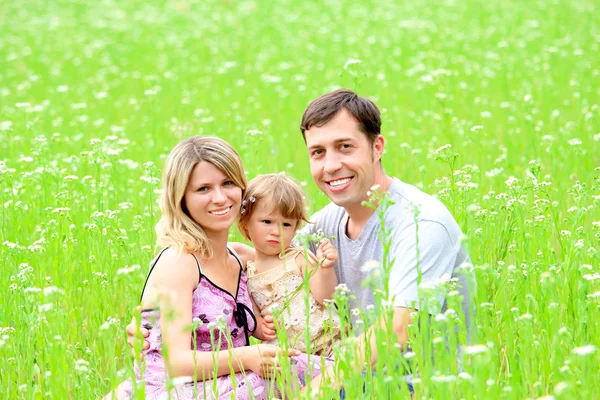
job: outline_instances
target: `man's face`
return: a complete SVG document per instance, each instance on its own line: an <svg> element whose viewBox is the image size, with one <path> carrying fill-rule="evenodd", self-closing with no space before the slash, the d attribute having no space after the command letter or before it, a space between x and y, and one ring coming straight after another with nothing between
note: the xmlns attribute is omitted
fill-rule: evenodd
<svg viewBox="0 0 600 400"><path fill-rule="evenodd" d="M359 130L358 123L350 113L343 108L332 120L320 127L312 127L304 132L309 153L311 174L316 185L337 205L345 208L360 206L363 200L368 199L367 192L376 182L378 171L380 170L379 161L383 152L384 141L382 136L378 136L374 143L370 144L365 134Z"/></svg>

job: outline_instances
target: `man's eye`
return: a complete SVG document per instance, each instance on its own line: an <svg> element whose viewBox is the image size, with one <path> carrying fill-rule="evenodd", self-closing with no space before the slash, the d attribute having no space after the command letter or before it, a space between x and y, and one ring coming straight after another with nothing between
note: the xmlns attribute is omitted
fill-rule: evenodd
<svg viewBox="0 0 600 400"><path fill-rule="evenodd" d="M322 154L323 152L323 150L318 149L320 150L315 150L312 152L312 156L318 156Z"/></svg>
<svg viewBox="0 0 600 400"><path fill-rule="evenodd" d="M351 147L351 145L347 144L343 144L342 143L341 148L346 149L352 148Z"/></svg>

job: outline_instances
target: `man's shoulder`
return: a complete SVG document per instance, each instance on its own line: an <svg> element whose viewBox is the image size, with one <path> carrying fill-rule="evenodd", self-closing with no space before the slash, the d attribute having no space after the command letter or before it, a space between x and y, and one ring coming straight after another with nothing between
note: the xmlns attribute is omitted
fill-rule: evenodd
<svg viewBox="0 0 600 400"><path fill-rule="evenodd" d="M313 214L310 218L311 222L318 222L335 219L341 219L346 213L343 207L338 206L331 202L324 207Z"/></svg>
<svg viewBox="0 0 600 400"><path fill-rule="evenodd" d="M313 225L315 229L321 229L325 230L339 225L339 224L346 214L345 209L333 203L329 203L329 204L313 214L309 219Z"/></svg>
<svg viewBox="0 0 600 400"><path fill-rule="evenodd" d="M428 221L437 222L443 225L452 224L456 223L454 218L448 209L440 200L433 196L424 192L415 186L401 181L395 178L394 182L390 188L389 193L390 199L395 202L390 208L386 216L396 225L398 224L406 226L414 224L417 221Z"/></svg>

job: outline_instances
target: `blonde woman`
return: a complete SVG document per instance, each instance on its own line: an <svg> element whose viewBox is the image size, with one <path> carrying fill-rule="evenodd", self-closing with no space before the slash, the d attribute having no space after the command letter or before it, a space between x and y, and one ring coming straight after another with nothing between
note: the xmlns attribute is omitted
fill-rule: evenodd
<svg viewBox="0 0 600 400"><path fill-rule="evenodd" d="M208 398L267 399L269 385L265 378L272 377L277 369L277 353L282 352L275 346L262 344L249 346L249 335L268 340L275 337L272 322L254 314L253 307L247 288L247 278L242 266L246 262L227 244L229 229L237 220L246 186L246 182L240 157L232 147L221 139L209 137L194 137L178 143L169 156L164 169L160 202L162 216L156 228L159 244L164 248L154 260L142 292L142 324L149 333L145 346L145 369L143 374L135 367L138 382L144 380L146 399L158 398L199 399ZM118 398L131 398L134 392L132 383L128 381L120 385ZM175 380L175 387L167 383L174 377L189 377ZM298 351L289 350L288 357L301 355Z"/></svg>

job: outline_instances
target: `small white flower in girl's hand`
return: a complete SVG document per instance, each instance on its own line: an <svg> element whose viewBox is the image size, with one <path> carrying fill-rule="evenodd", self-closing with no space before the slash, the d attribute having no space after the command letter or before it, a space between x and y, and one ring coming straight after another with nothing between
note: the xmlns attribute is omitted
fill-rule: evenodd
<svg viewBox="0 0 600 400"><path fill-rule="evenodd" d="M338 259L338 252L329 239L324 238L320 240L318 249L317 250L317 260L323 260L320 267L327 268L332 267Z"/></svg>
<svg viewBox="0 0 600 400"><path fill-rule="evenodd" d="M316 240L320 242L325 237L324 233L322 229L318 229L315 235Z"/></svg>

